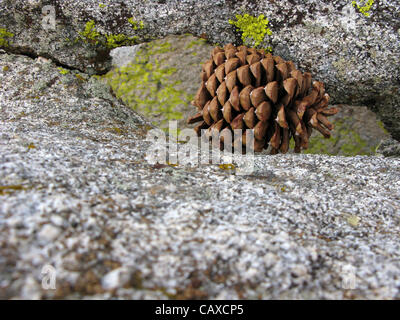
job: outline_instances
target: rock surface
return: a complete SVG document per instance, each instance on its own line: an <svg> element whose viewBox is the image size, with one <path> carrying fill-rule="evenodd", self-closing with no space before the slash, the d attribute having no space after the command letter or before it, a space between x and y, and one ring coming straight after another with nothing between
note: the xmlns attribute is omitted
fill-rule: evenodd
<svg viewBox="0 0 400 320"><path fill-rule="evenodd" d="M201 65L209 58L212 47L204 40L189 35L171 36L136 46L117 48L111 52L113 69L104 76L117 96L128 106L142 114L159 128L168 128L168 119L178 120L178 127L183 130L187 126L187 119L194 114L195 109L191 104L200 84L200 76Z"/></svg>
<svg viewBox="0 0 400 320"><path fill-rule="evenodd" d="M325 82L334 102L369 106L379 113L387 129L395 139L400 140L399 60L400 56L400 1L375 1L370 11L370 17L366 17L355 9L348 0L256 1L243 1L221 0L216 1L174 0L162 1L122 0L111 0L102 5L96 0L46 0L0 0L0 28L4 27L15 35L10 41L9 51L29 53L33 56L40 55L50 57L62 64L90 73L103 73L110 68L109 49L104 40L95 45L93 39L84 38L79 40L79 32L83 31L87 22L94 20L96 30L100 35L122 34L128 37L137 37L138 42L173 34L191 33L197 36L203 36L213 43L240 42L240 36L228 22L238 13L247 13L257 16L263 13L270 21L272 35L269 39L275 53L298 64L303 71L311 71L316 78ZM43 21L47 21L48 13L42 13L43 5L52 5L56 11L56 30L43 28ZM144 28L134 30L127 20L131 17L144 23Z"/></svg>
<svg viewBox="0 0 400 320"><path fill-rule="evenodd" d="M310 148L303 152L309 154L323 154L348 156L365 155L376 155L376 150L383 140L390 139L390 134L384 128L382 122L377 119L377 115L364 106L335 105L341 111L330 118L335 127L333 131L331 139L326 139L318 132L313 132L310 142Z"/></svg>
<svg viewBox="0 0 400 320"><path fill-rule="evenodd" d="M318 299L400 298L400 159L377 157L333 157L317 155L302 155L256 156L254 174L242 176L222 166L208 164L195 167L175 166L165 164L151 165L144 160L150 144L144 138L149 126L142 118L116 100L98 80L73 71L65 72L43 58L33 60L26 57L0 54L0 298L223 298L291 298ZM56 272L56 290L44 289L42 267L52 265Z"/></svg>

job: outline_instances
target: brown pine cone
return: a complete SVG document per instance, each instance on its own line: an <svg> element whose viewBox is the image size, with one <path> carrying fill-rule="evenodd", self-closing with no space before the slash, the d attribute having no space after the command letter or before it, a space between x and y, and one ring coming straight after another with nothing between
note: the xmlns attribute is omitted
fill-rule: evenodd
<svg viewBox="0 0 400 320"><path fill-rule="evenodd" d="M188 120L188 124L200 122L194 129L200 137L201 129L207 129L207 136L210 137L213 130L220 132L221 149L224 147L224 137L229 130L233 135L233 129L243 129L242 146L234 141L232 146L244 148L246 144L245 129L254 129L254 150L259 152L271 145L271 154L288 152L290 139L293 138L295 143L295 152L299 153L303 149L307 149L312 130L317 129L326 139L331 136L330 130L334 127L328 120L328 116L336 114L339 110L335 108L328 108L329 96L325 91L323 82L313 81L310 73L297 70L293 62L284 60L278 56L273 56L263 50L228 44L223 48L217 47L213 49L210 59L203 64L201 75L201 85L192 104L197 107L199 112Z"/></svg>

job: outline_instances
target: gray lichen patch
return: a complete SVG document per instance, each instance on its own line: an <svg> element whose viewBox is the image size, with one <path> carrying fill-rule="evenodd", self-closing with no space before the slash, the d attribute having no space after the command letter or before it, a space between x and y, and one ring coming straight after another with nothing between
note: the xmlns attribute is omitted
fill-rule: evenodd
<svg viewBox="0 0 400 320"><path fill-rule="evenodd" d="M202 63L208 58L211 48L205 40L188 35L170 36L163 39L155 40L139 46L116 49L112 54L114 57L113 64L119 64L104 77L107 80L117 97L122 99L128 106L147 117L154 125L163 129L168 129L168 120L177 120L179 130L187 126L186 121L193 111L191 103L199 83L199 75ZM126 56L127 62L123 61Z"/></svg>

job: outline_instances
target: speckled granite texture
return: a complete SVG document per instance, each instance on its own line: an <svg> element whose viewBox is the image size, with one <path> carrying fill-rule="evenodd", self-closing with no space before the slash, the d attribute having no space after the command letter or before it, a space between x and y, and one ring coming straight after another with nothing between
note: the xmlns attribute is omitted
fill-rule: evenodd
<svg viewBox="0 0 400 320"><path fill-rule="evenodd" d="M42 58L34 61L29 58L0 54L0 297L5 298L213 298L283 298L324 299L400 298L400 159L379 157L335 157L307 155L256 156L254 173L246 176L237 176L233 170L222 170L218 165L204 165L193 168L165 165L150 165L144 160L148 145L144 138L149 126L141 117L119 103L96 79L71 71L64 75L52 64ZM43 266L48 264L56 269L56 290L44 290L41 285Z"/></svg>
<svg viewBox="0 0 400 320"><path fill-rule="evenodd" d="M300 1L282 0L241 1L227 0L208 1L186 0L147 1L137 0L115 0L103 1L103 7L98 0L0 0L0 26L15 34L10 41L9 51L50 57L55 61L89 73L103 73L110 68L109 49L100 44L95 45L89 41L75 41L90 20L94 20L97 31L101 34L123 34L130 37L137 36L139 42L174 34L190 33L208 38L211 43L239 42L240 36L228 22L238 13L248 13L255 16L263 14L269 19L272 32L271 43L275 54L280 55L287 60L292 60L304 71L311 71L314 77L324 82L334 102L368 106L379 114L385 125L395 139L400 140L400 87L399 83L400 39L400 1L375 1L370 11L370 17L366 17L353 7L350 0L304 0ZM42 23L45 16L42 11L44 5L52 5L56 10L56 30L45 30ZM144 29L134 31L128 21L130 17L144 22Z"/></svg>
<svg viewBox="0 0 400 320"><path fill-rule="evenodd" d="M188 124L187 120L197 113L197 108L190 104L200 85L199 76L202 64L209 59L213 47L202 40L189 35L180 35L178 36L170 36L157 40L135 46L117 48L111 52L113 68L105 77L113 89L114 93L122 99L126 105L145 115L147 119L160 128L168 129L168 122L162 120L170 118L177 119L179 129L193 128L198 124ZM306 153L352 156L359 155L375 155L376 151L382 140L390 139L390 134L385 130L382 123L376 114L364 106L334 105L341 111L329 119L335 125L331 139L325 139L318 131L314 130L311 140L309 149L302 152ZM174 71L165 76L161 86L159 74L166 68L173 68ZM152 86L157 94L151 95L152 99L138 101L137 97L149 95L149 90ZM166 87L165 83L172 83L169 88L173 88L177 91L170 90L169 94L160 94L160 89ZM384 155L388 155L389 149L385 147ZM147 72L138 73L141 68ZM146 74L146 83L142 80ZM269 154L269 149L263 152ZM178 95L182 99L176 99ZM293 146L289 152L293 151Z"/></svg>

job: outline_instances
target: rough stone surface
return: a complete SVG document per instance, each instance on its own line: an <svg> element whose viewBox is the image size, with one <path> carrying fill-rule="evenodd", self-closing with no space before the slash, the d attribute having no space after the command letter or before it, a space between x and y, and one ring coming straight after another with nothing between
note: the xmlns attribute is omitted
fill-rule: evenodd
<svg viewBox="0 0 400 320"><path fill-rule="evenodd" d="M133 111L120 104L96 79L72 72L62 75L54 65L43 59L33 61L29 58L0 54L0 298L7 298L198 298L293 298L318 299L400 298L400 159L379 157L333 157L317 155L300 155L256 156L254 174L243 176L217 165L207 164L194 167L149 164L144 160L150 143L143 138L149 125ZM43 290L41 269L46 265L52 265L56 270L56 290ZM43 242L42 234L47 233L53 240Z"/></svg>
<svg viewBox="0 0 400 320"><path fill-rule="evenodd" d="M94 20L98 31L102 34L124 34L128 36L137 36L139 41L163 37L169 34L191 33L195 35L207 37L211 43L239 42L240 36L228 22L236 13L248 13L256 16L263 14L270 19L270 26L273 33L270 40L276 54L298 63L302 71L310 71L320 80L325 82L334 102L367 105L377 111L395 139L400 140L399 76L400 44L400 1L376 1L371 9L369 18L356 11L349 0L333 0L272 1L268 0L256 1L239 1L225 0L211 1L181 0L153 1L131 0L127 1L115 0L106 1L106 6L100 6L97 0L78 1L74 0L32 0L0 0L0 27L5 27L15 35L8 50L51 57L56 61L90 73L102 73L110 68L109 49L100 44L96 45L80 41L74 42L89 20ZM44 5L53 5L56 9L57 30L45 30L42 25L43 18L42 9ZM127 20L131 17L143 21L145 26L143 30L133 30Z"/></svg>

